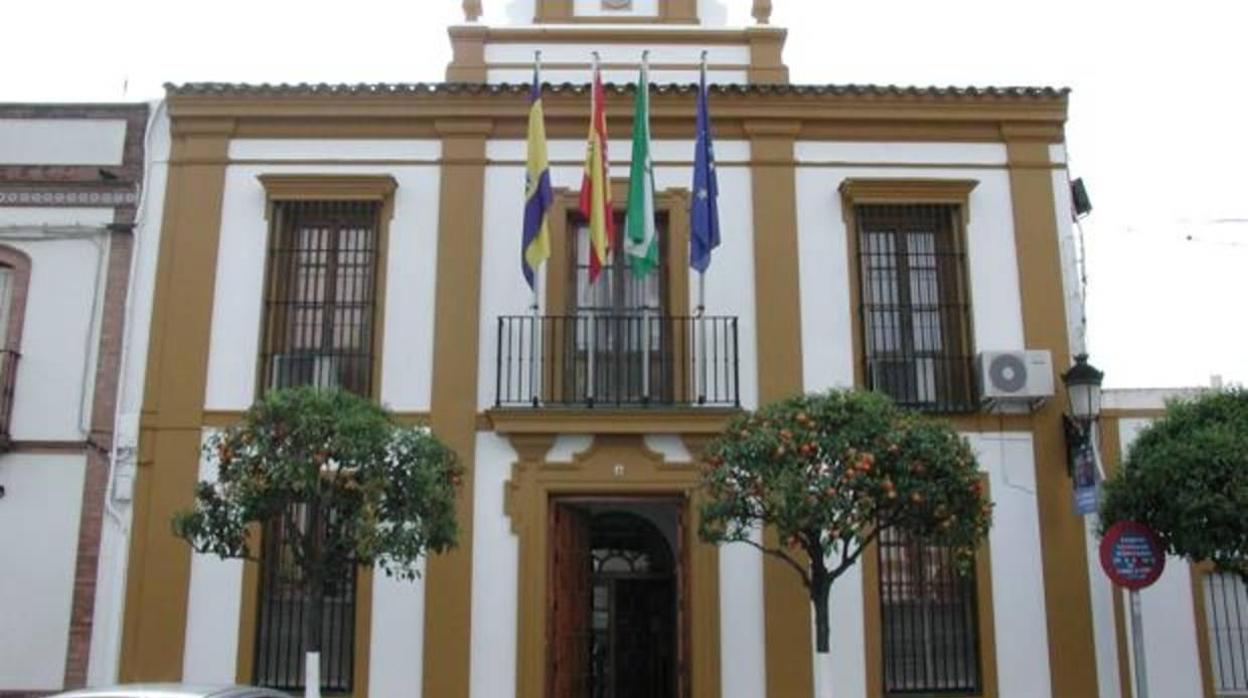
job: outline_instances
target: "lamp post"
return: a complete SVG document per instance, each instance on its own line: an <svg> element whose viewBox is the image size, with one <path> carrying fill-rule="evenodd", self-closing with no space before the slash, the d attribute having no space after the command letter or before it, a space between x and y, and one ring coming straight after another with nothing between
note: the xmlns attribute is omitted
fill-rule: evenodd
<svg viewBox="0 0 1248 698"><path fill-rule="evenodd" d="M1081 426L1088 426L1098 418L1101 410L1102 386L1104 373L1091 365L1086 354L1080 354L1075 357L1075 364L1060 377L1067 388L1070 418L1081 423Z"/></svg>
<svg viewBox="0 0 1248 698"><path fill-rule="evenodd" d="M1076 486L1088 486L1094 483L1094 474L1081 471L1095 466L1092 451L1092 429L1101 412L1103 372L1090 365L1086 353L1075 356L1075 364L1060 377L1067 388L1068 410L1063 417L1068 449L1068 473L1076 479Z"/></svg>

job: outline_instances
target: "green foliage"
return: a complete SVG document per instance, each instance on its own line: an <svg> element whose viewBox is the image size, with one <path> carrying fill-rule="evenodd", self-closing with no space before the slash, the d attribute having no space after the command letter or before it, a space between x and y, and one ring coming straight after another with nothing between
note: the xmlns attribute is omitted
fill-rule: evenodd
<svg viewBox="0 0 1248 698"><path fill-rule="evenodd" d="M1100 514L1102 533L1119 520L1134 520L1153 528L1170 553L1194 561L1211 561L1221 569L1248 576L1248 390L1238 389L1207 394L1193 401L1169 403L1165 417L1142 430L1122 466L1105 484Z"/></svg>
<svg viewBox="0 0 1248 698"><path fill-rule="evenodd" d="M974 454L965 440L946 424L900 408L882 394L836 390L791 398L737 418L706 450L699 535L708 542L744 542L786 562L800 574L816 606L821 651L826 651L826 596L833 581L853 565L870 543L887 529L953 549L964 570L973 562L974 553L991 525L991 504L987 499ZM751 535L762 526L773 526L779 537L780 547L759 546Z"/></svg>
<svg viewBox="0 0 1248 698"><path fill-rule="evenodd" d="M196 485L194 508L175 515L173 529L197 551L227 557L255 559L250 540L254 525L281 517L304 534L292 551L299 568L314 579L324 579L344 565L378 565L388 574L413 579L420 556L454 547L457 533L454 504L461 471L455 454L424 428L397 425L385 410L366 399L344 391L300 388L271 392L251 408L237 424L214 434L204 444L205 457L217 470L217 480Z"/></svg>

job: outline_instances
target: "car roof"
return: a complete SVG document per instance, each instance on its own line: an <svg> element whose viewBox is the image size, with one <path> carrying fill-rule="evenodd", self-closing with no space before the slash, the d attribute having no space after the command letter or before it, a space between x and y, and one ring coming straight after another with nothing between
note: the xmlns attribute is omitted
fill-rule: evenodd
<svg viewBox="0 0 1248 698"><path fill-rule="evenodd" d="M77 690L57 695L52 698L289 698L286 694L269 689L247 686L237 686L147 683L149 684L130 684Z"/></svg>

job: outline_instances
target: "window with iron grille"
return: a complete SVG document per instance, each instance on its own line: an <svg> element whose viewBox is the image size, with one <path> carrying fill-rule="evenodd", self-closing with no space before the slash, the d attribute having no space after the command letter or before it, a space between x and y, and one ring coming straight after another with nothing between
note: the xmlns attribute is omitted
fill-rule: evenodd
<svg viewBox="0 0 1248 698"><path fill-rule="evenodd" d="M294 504L264 526L260 572L259 617L257 622L254 678L256 684L291 692L303 690L305 682L305 659L303 641L306 630L305 621L312 612L311 597L305 587L299 547L309 524L306 505ZM320 669L321 689L327 692L350 692L353 684L356 594L356 566L351 564L339 564L330 570L322 598ZM335 525L332 516L320 523L322 527Z"/></svg>
<svg viewBox="0 0 1248 698"><path fill-rule="evenodd" d="M972 572L964 574L957 569L955 557L948 549L909 539L891 529L882 534L878 542L879 584L883 654L884 690L891 695L947 693L976 694L981 686L976 578Z"/></svg>
<svg viewBox="0 0 1248 698"><path fill-rule="evenodd" d="M372 390L377 282L379 201L278 201L273 206L265 306L266 312L261 359L263 390L309 385L337 387L368 396Z"/></svg>
<svg viewBox="0 0 1248 698"><path fill-rule="evenodd" d="M1203 589L1210 650L1211 667L1216 695L1220 698L1248 696L1248 587L1238 575L1222 572L1213 572L1204 576Z"/></svg>
<svg viewBox="0 0 1248 698"><path fill-rule="evenodd" d="M961 244L961 211L958 205L941 204L891 205L856 205L855 210L860 287L859 315L863 333L865 372L869 388L887 394L904 406L933 411L966 411L975 409L969 330L969 296L965 279L965 254Z"/></svg>
<svg viewBox="0 0 1248 698"><path fill-rule="evenodd" d="M577 217L570 221L575 243L568 248L576 258L570 266L575 294L570 310L574 319L577 362L576 385L582 385L588 380L592 365L593 394L600 402L633 403L649 400L658 403L672 402L674 389L672 345L674 339L667 306L668 257L666 253L667 215L658 216L659 262L655 269L643 277L636 276L629 268L624 246L625 217L617 212L615 239L598 279L590 283L590 243L587 223Z"/></svg>

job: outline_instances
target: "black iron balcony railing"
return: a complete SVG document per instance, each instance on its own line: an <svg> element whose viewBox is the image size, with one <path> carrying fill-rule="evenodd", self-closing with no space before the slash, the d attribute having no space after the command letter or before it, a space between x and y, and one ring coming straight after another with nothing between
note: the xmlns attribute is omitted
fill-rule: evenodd
<svg viewBox="0 0 1248 698"><path fill-rule="evenodd" d="M10 349L8 350L0 350L0 448L7 448L11 440L10 429L14 403L14 398L18 364L21 356L19 352Z"/></svg>
<svg viewBox="0 0 1248 698"><path fill-rule="evenodd" d="M496 407L617 407L740 406L737 317L678 317L638 314L633 315L505 316L498 320Z"/></svg>

